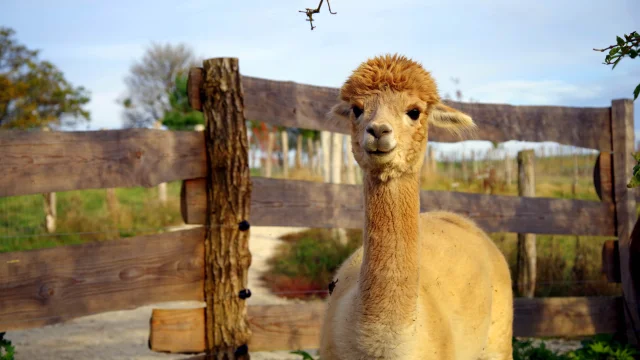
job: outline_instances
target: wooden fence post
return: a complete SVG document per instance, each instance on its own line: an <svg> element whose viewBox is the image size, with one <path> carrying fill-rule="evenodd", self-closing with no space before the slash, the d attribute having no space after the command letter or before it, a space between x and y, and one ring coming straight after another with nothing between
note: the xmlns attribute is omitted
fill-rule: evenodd
<svg viewBox="0 0 640 360"><path fill-rule="evenodd" d="M344 136L346 148L345 154L347 155L345 160L347 169L347 184L356 184L355 160L353 155L352 148L352 139L350 135L346 135Z"/></svg>
<svg viewBox="0 0 640 360"><path fill-rule="evenodd" d="M273 150L275 143L275 134L273 130L268 130L268 137L266 154L265 161L265 167L264 171L263 176L268 177L272 177L273 159Z"/></svg>
<svg viewBox="0 0 640 360"><path fill-rule="evenodd" d="M165 182L161 182L163 183L158 184L158 196L159 202L163 205L167 203L167 183ZM159 121L155 121L153 125L154 129L161 129L162 125L163 124Z"/></svg>
<svg viewBox="0 0 640 360"><path fill-rule="evenodd" d="M206 303L205 322L207 352L217 359L249 359L247 346L251 333L246 316L247 312L245 300L249 293L246 288L251 257L248 246L250 201L252 185L248 163L248 143L244 113L243 91L237 58L216 58L203 61L204 66L202 107L206 123L204 134L207 159L207 209L205 227L205 299Z"/></svg>
<svg viewBox="0 0 640 360"><path fill-rule="evenodd" d="M283 158L283 176L286 180L289 176L289 148L288 133L286 127L281 133L281 150Z"/></svg>
<svg viewBox="0 0 640 360"><path fill-rule="evenodd" d="M331 182L331 133L327 131L321 131L321 140L322 162L323 178L324 182Z"/></svg>
<svg viewBox="0 0 640 360"><path fill-rule="evenodd" d="M530 298L534 297L536 282L536 234L522 234L518 233L518 240L517 277L517 288L519 295ZM534 150L526 150L518 152L518 195L522 197L535 197L534 154Z"/></svg>
<svg viewBox="0 0 640 360"><path fill-rule="evenodd" d="M45 220L45 227L47 232L51 233L55 232L56 228L57 211L56 198L56 192L43 193L44 200Z"/></svg>
<svg viewBox="0 0 640 360"><path fill-rule="evenodd" d="M632 170L635 162L632 154L634 147L634 135L633 104L632 100L626 99L612 100L611 122L612 134L614 189L614 199L616 214L618 245L620 260L620 271L625 305L624 307L626 323L626 336L629 343L636 345L640 343L640 309L638 301L639 295L634 285L634 276L639 278L640 274L632 274L631 268L632 264L631 259L632 238L631 233L636 221L636 203L634 195L626 186L632 175Z"/></svg>

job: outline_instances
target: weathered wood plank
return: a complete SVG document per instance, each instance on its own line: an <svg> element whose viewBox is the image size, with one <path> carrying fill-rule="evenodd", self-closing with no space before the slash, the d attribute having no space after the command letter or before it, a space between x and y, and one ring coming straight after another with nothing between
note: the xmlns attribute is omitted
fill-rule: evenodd
<svg viewBox="0 0 640 360"><path fill-rule="evenodd" d="M313 348L318 346L318 338L325 309L324 303L314 302L305 304L248 306L247 317L252 331L252 335L248 345L251 352L258 351L270 351L288 349L292 350ZM204 329L203 323L204 317L204 307L193 309L154 309L152 313L149 345L151 350L160 352L181 353L194 353L203 352L205 348Z"/></svg>
<svg viewBox="0 0 640 360"><path fill-rule="evenodd" d="M620 258L620 272L624 296L626 315L626 330L627 340L633 344L640 344L640 335L636 332L640 327L640 314L639 289L635 289L634 276L640 276L631 272L630 252L632 240L631 233L637 218L635 196L626 186L632 176L632 169L636 162L632 155L635 144L633 112L633 101L628 99L612 101L611 121L613 156L613 184L616 224L616 234L618 238L618 246Z"/></svg>
<svg viewBox="0 0 640 360"><path fill-rule="evenodd" d="M501 142L512 140L531 141L536 142L551 141L588 148L603 150L611 150L610 108L581 108L550 106L516 106L501 104L483 104L446 101L446 103L470 115L478 125L477 133L462 139L442 129L429 129L429 140L437 142L454 142L473 139ZM242 81L245 94L246 114L248 119L264 121L270 124L350 134L348 123L333 123L325 120L325 115L338 98L339 89L301 84L287 81L276 81L247 76L243 76Z"/></svg>
<svg viewBox="0 0 640 360"><path fill-rule="evenodd" d="M184 179L202 177L206 175L204 144L203 134L199 132L177 132L146 129L116 130L80 132L32 132L16 130L0 131L0 196L10 196L95 188L106 188L144 186L149 187L165 182Z"/></svg>
<svg viewBox="0 0 640 360"><path fill-rule="evenodd" d="M585 336L606 333L614 333L618 330L622 320L622 305L621 298L615 297L569 297L567 298L542 298L526 299L516 298L514 302L514 335L525 337Z"/></svg>
<svg viewBox="0 0 640 360"><path fill-rule="evenodd" d="M547 234L601 235L608 236L614 235L614 218L610 206L604 203L592 201L540 198L531 198L436 191L421 191L421 211L448 210L468 216L473 219L488 232L513 232ZM303 181L274 179L253 177L253 194L251 202L252 225L263 226L282 226L328 228L361 228L363 219L362 190L361 185L332 184ZM206 206L204 179L193 179L184 182L183 210L184 222L191 224L203 224Z"/></svg>
<svg viewBox="0 0 640 360"><path fill-rule="evenodd" d="M614 297L592 297L590 298L536 298L532 299L516 298L514 304L514 335L521 337L564 336L585 336L604 333L615 333L621 320L621 299ZM322 301L303 304L263 306L248 306L248 316L253 334L248 348L252 351L263 351L313 349L318 347L322 320L326 305ZM181 353L183 348L199 352L204 351L204 333L198 324L204 320L204 309L155 310L152 316L150 334L150 346L152 350Z"/></svg>
<svg viewBox="0 0 640 360"><path fill-rule="evenodd" d="M102 312L135 308L143 305L167 301L190 300L203 300L204 256L204 232L202 228L101 242L39 250L5 253L0 254L0 332L49 325L66 321L73 318Z"/></svg>
<svg viewBox="0 0 640 360"><path fill-rule="evenodd" d="M205 308L191 308L189 309L153 309L151 317L149 339L148 343L150 350L158 352L185 353L197 353L202 352L206 349L204 313Z"/></svg>

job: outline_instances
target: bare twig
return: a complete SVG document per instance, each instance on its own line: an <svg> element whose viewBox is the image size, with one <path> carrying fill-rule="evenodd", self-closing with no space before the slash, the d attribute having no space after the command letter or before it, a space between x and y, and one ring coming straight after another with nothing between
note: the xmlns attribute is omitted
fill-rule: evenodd
<svg viewBox="0 0 640 360"><path fill-rule="evenodd" d="M306 10L302 10L298 12L304 13L306 14L308 18L309 19L305 20L310 22L311 30L312 30L316 27L314 26L313 25L313 14L321 13L319 12L324 1L325 0L320 0L318 7L314 9L310 8L306 8ZM331 9L329 0L327 0L327 4L329 9L329 13L332 14L337 14L337 12L333 12Z"/></svg>

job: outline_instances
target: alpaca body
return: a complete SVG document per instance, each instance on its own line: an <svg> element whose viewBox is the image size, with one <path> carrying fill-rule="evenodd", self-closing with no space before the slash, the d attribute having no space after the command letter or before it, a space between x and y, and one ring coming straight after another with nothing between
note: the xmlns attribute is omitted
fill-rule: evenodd
<svg viewBox="0 0 640 360"><path fill-rule="evenodd" d="M361 325L356 319L362 315L358 305L358 284L364 248L358 249L340 268L334 278L337 282L330 298L322 334L320 354L322 360L373 359L503 360L510 359L511 343L513 313L510 276L506 262L500 251L486 235L471 222L455 214L443 212L420 213L420 246L419 295L417 301L416 321L408 326L399 325L401 331L394 330L393 318L387 318L392 322L386 327L375 322ZM397 305L390 298L387 305L390 313L381 317L392 316Z"/></svg>
<svg viewBox="0 0 640 360"><path fill-rule="evenodd" d="M320 355L322 360L512 360L511 342L513 310L510 272L505 259L492 241L472 222L460 216L446 212L420 213L420 175L430 124L458 132L475 127L471 117L442 103L431 75L419 64L404 57L389 55L368 60L359 67L341 88L339 103L333 107L330 116L336 120L351 122L352 154L363 171L364 215L363 246L344 263L334 278L335 287L329 299L322 332Z"/></svg>

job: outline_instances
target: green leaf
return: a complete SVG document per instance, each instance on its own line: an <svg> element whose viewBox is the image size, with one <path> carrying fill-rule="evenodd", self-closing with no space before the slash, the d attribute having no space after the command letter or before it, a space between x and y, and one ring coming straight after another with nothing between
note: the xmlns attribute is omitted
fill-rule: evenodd
<svg viewBox="0 0 640 360"><path fill-rule="evenodd" d="M623 46L625 43L625 41L620 37L618 36L616 37L617 43L619 46Z"/></svg>
<svg viewBox="0 0 640 360"><path fill-rule="evenodd" d="M640 84L638 84L638 85L633 92L634 96L634 100L636 100L640 94Z"/></svg>
<svg viewBox="0 0 640 360"><path fill-rule="evenodd" d="M611 49L609 53L609 55L615 55L620 49L619 47L615 47Z"/></svg>
<svg viewBox="0 0 640 360"><path fill-rule="evenodd" d="M638 56L638 51L634 50L635 49L630 49L629 54L630 58L634 59L634 58Z"/></svg>
<svg viewBox="0 0 640 360"><path fill-rule="evenodd" d="M298 351L292 351L291 354L301 355L302 356L302 360L314 360L312 356L306 352L301 350L296 350Z"/></svg>
<svg viewBox="0 0 640 360"><path fill-rule="evenodd" d="M619 57L618 57L614 63L612 69L613 70L621 60L623 58Z"/></svg>

